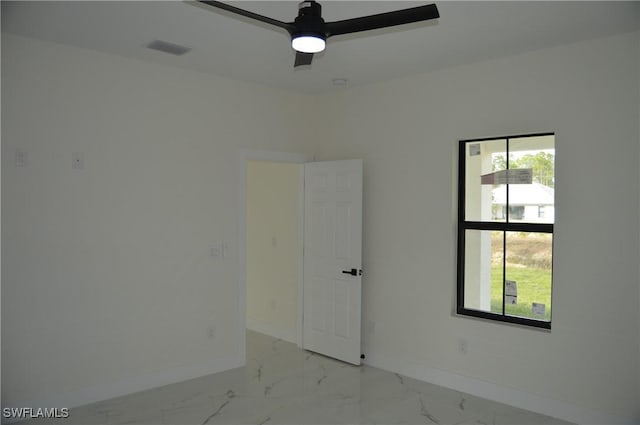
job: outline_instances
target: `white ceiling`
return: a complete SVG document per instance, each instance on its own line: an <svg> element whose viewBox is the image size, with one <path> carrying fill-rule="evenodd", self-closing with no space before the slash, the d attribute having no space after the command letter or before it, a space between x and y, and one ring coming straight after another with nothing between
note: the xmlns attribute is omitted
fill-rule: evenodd
<svg viewBox="0 0 640 425"><path fill-rule="evenodd" d="M198 71L300 91L315 92L337 88L332 85L333 78L348 78L348 86L370 83L592 38L633 31L640 28L640 2L554 2L480 2L436 1L441 15L439 20L331 38L324 53L316 55L310 67L293 68L294 53L285 31L192 2L168 1L10 2L2 0L2 31ZM325 21L339 20L426 4L431 2L383 1L333 1L322 2ZM292 21L297 14L297 1L233 1L233 5L283 21ZM155 38L190 47L192 51L179 57L147 49L146 45Z"/></svg>

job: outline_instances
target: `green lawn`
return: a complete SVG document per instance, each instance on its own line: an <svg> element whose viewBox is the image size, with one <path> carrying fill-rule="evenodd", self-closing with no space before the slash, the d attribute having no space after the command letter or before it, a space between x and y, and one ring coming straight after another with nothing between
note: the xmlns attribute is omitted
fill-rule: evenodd
<svg viewBox="0 0 640 425"><path fill-rule="evenodd" d="M506 266L506 279L516 281L517 287L518 303L515 305L505 305L506 314L537 319L542 319L539 317L534 317L532 313L532 302L541 303L546 305L544 320L549 321L551 316L551 270L547 269L527 267ZM492 266L491 311L500 314L502 313L502 266Z"/></svg>

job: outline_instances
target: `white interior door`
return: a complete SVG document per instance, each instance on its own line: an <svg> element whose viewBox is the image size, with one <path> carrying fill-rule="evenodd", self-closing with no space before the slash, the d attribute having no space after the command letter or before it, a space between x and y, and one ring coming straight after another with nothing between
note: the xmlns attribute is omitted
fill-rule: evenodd
<svg viewBox="0 0 640 425"><path fill-rule="evenodd" d="M361 286L362 190L362 160L344 160L336 161L305 163L304 259L303 306L303 348L354 364L359 365L361 352Z"/></svg>

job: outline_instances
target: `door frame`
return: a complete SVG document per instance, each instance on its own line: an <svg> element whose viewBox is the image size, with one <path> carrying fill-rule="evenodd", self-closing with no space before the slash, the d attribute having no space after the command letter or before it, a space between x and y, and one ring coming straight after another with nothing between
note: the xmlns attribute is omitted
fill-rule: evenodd
<svg viewBox="0 0 640 425"><path fill-rule="evenodd" d="M238 203L239 207L238 214L238 263L237 267L238 285L238 314L237 321L239 328L237 332L238 338L238 349L242 364L246 364L246 299L247 295L246 278L247 257L246 248L247 226L247 174L249 161L257 161L304 164L313 160L313 155L290 152L257 150L251 149L241 149L239 153L239 198ZM298 313L296 337L298 346L302 348L303 288L303 256L300 256L298 287ZM300 246L303 246L304 216L304 167L301 167L299 182L300 205L299 210L299 228Z"/></svg>

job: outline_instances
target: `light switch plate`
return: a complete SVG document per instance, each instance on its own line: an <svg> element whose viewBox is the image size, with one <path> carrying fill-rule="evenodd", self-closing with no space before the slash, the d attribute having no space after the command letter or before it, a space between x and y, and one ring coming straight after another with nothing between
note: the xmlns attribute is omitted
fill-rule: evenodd
<svg viewBox="0 0 640 425"><path fill-rule="evenodd" d="M20 149L16 149L15 152L15 165L18 167L27 167L28 163L28 153L24 150Z"/></svg>

